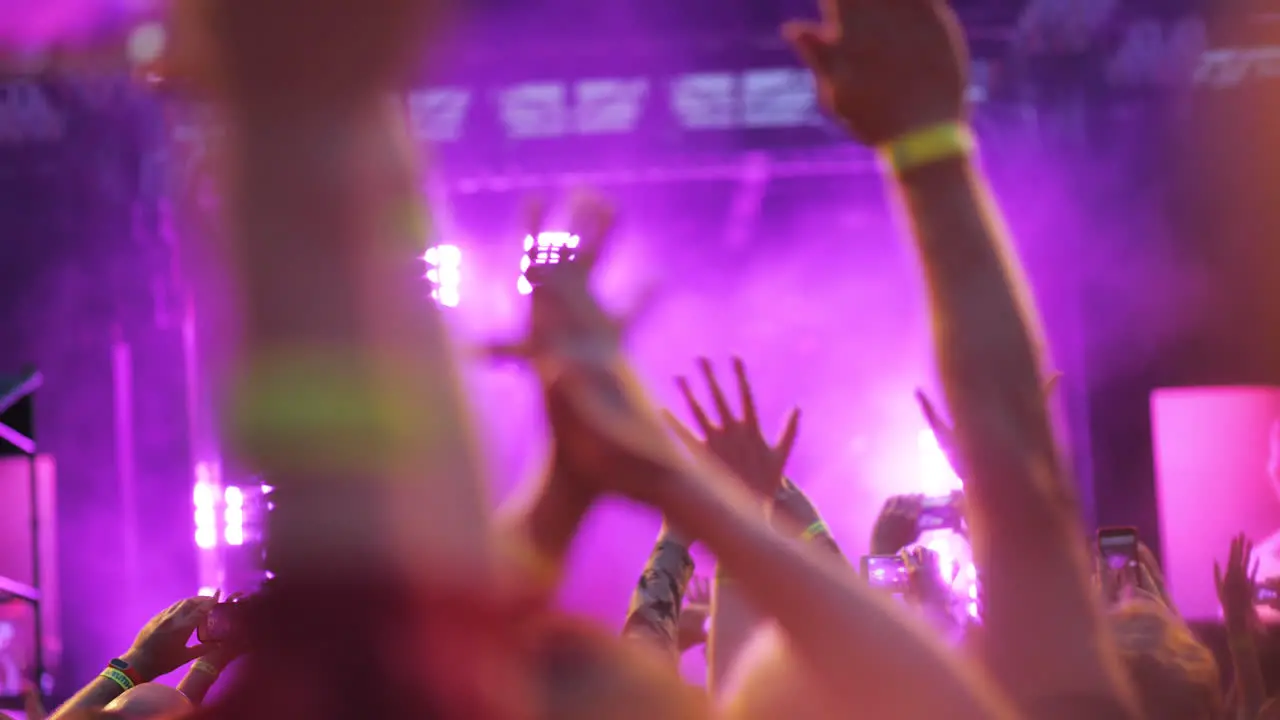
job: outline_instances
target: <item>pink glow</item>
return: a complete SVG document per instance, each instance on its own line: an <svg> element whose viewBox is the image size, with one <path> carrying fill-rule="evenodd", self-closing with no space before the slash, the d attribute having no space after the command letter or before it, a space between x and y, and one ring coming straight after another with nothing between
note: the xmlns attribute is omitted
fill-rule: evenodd
<svg viewBox="0 0 1280 720"><path fill-rule="evenodd" d="M1260 578L1280 576L1280 498L1268 474L1271 425L1280 415L1280 389L1269 387L1202 387L1155 390L1150 399L1156 472L1157 503L1162 532L1164 569L1174 602L1187 619L1216 619L1220 614L1213 579L1213 562L1225 560L1233 534L1244 532L1256 542Z"/></svg>
<svg viewBox="0 0 1280 720"><path fill-rule="evenodd" d="M945 495L953 491L963 489L963 484L952 468L932 431L926 428L919 431L917 442L919 461L921 490L925 495L934 496Z"/></svg>

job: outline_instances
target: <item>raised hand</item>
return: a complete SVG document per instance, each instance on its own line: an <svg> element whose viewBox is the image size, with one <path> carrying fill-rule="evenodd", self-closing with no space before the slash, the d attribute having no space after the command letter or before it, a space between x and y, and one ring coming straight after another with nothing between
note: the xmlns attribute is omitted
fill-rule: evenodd
<svg viewBox="0 0 1280 720"><path fill-rule="evenodd" d="M218 601L216 597L195 597L179 601L154 616L139 632L131 648L123 658L147 680L169 673L211 649L206 645L188 646L187 642Z"/></svg>
<svg viewBox="0 0 1280 720"><path fill-rule="evenodd" d="M436 0L279 0L269 3L228 2L224 0L193 0L175 4L175 36L185 41L175 49L186 54L167 57L171 73L184 80L197 75L202 82L215 82L221 91L232 97L257 104L334 107L338 103L364 99L389 88L423 44L423 37L433 25L431 18L446 3Z"/></svg>
<svg viewBox="0 0 1280 720"><path fill-rule="evenodd" d="M950 587L943 577L938 553L923 547L915 546L900 551L907 571L909 585L906 597L916 604L946 611L950 602Z"/></svg>
<svg viewBox="0 0 1280 720"><path fill-rule="evenodd" d="M622 353L622 342L631 320L615 318L605 311L589 287L592 274L611 237L615 214L611 206L589 195L578 200L572 227L580 239L576 260L546 267L533 294L531 328L525 339L489 346L489 355L531 361L542 383L558 460L575 482L586 483L595 491L620 493L645 501L662 470L681 464L676 447L668 437ZM539 208L530 215L529 232L536 237L545 213Z"/></svg>
<svg viewBox="0 0 1280 720"><path fill-rule="evenodd" d="M922 510L923 495L895 495L886 501L873 527L870 550L872 554L881 555L895 554L918 539L920 534L919 521Z"/></svg>
<svg viewBox="0 0 1280 720"><path fill-rule="evenodd" d="M710 361L700 357L698 363L705 378L714 403L718 422L713 422L695 397L686 378L677 378L678 386L702 435L705 446L757 495L772 499L783 487L783 470L793 448L798 432L799 410L794 408L788 415L779 439L772 445L762 434L751 389L742 359L733 358L734 372L737 380L742 416L735 416L718 382ZM696 436L667 411L664 415L670 426L686 444L698 445Z"/></svg>
<svg viewBox="0 0 1280 720"><path fill-rule="evenodd" d="M1215 561L1214 566L1215 585L1224 614L1224 619L1229 629L1246 629L1251 627L1255 618L1254 601L1258 563L1252 556L1253 543L1242 533L1238 535L1232 540L1225 569Z"/></svg>
<svg viewBox="0 0 1280 720"><path fill-rule="evenodd" d="M963 480L967 473L967 468L959 451L954 428L943 418L932 401L921 389L917 389L915 395L918 405L938 444L956 476ZM1062 377L1062 373L1053 373L1043 384L1042 393L1047 402L1051 397Z"/></svg>
<svg viewBox="0 0 1280 720"><path fill-rule="evenodd" d="M711 586L709 581L706 577L694 575L691 579L689 584L685 591L684 602L685 607L694 606L710 606L711 602Z"/></svg>
<svg viewBox="0 0 1280 720"><path fill-rule="evenodd" d="M708 636L706 626L710 615L711 601L710 582L704 577L694 576L687 587L680 614L678 629L678 647L681 653L706 641Z"/></svg>
<svg viewBox="0 0 1280 720"><path fill-rule="evenodd" d="M489 347L489 355L496 357L507 357L532 361L546 381L553 381L565 364L571 362L601 363L612 360L619 352L628 322L612 316L604 310L589 286L599 260L612 240L617 213L610 204L592 195L581 195L573 206L571 226L580 240L574 261L542 266L539 285L533 292L530 330L526 337L514 343L496 344ZM547 209L543 204L536 204L530 208L526 221L526 232L535 239L542 231Z"/></svg>
<svg viewBox="0 0 1280 720"><path fill-rule="evenodd" d="M881 145L911 131L939 123L963 120L968 66L967 51L957 19L944 0L823 0L821 22L789 22L782 31L815 75L820 99L826 109L845 123L859 141L872 146Z"/></svg>

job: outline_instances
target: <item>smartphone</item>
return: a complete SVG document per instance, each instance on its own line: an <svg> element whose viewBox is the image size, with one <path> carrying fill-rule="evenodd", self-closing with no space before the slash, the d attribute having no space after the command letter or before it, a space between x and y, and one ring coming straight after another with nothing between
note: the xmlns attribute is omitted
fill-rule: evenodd
<svg viewBox="0 0 1280 720"><path fill-rule="evenodd" d="M960 500L962 494L958 491L942 496L925 497L921 502L921 510L917 525L919 532L949 529L955 531L961 531L963 523Z"/></svg>
<svg viewBox="0 0 1280 720"><path fill-rule="evenodd" d="M1139 558L1138 549L1139 543L1136 529L1132 527L1107 527L1098 529L1097 536L1098 551L1107 568L1113 572L1118 572L1126 570L1137 571L1139 564Z"/></svg>
<svg viewBox="0 0 1280 720"><path fill-rule="evenodd" d="M1265 604L1269 605L1274 603L1280 599L1280 592L1273 588L1259 585L1255 588L1254 599L1254 604Z"/></svg>
<svg viewBox="0 0 1280 720"><path fill-rule="evenodd" d="M866 555L861 558L861 571L864 578L871 587L896 594L905 593L909 585L909 577L904 558L898 555Z"/></svg>
<svg viewBox="0 0 1280 720"><path fill-rule="evenodd" d="M197 628L197 638L202 643L217 643L240 642L245 636L246 631L244 617L246 606L241 602L218 603L206 616L204 620Z"/></svg>

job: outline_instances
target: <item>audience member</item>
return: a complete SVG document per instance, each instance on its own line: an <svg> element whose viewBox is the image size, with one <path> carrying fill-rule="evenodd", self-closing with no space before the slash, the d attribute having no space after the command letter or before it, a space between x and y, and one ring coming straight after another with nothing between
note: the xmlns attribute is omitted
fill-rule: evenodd
<svg viewBox="0 0 1280 720"><path fill-rule="evenodd" d="M814 503L785 472L799 433L799 409L788 412L774 441L766 435L744 362L733 358L734 393L726 393L709 358L696 360L711 403L700 404L687 377L675 379L693 422L686 426L655 403L634 372L623 342L636 316L616 317L603 308L591 284L617 219L612 206L590 195L577 199L571 229L582 239L573 261L546 266L536 279L525 336L488 347L488 354L531 366L550 431L546 470L496 513L487 511L474 436L443 319L421 296L418 272L402 262L427 224L402 118L386 99L441 12L427 0L228 2L193 0L174 9L184 47L167 61L173 87L203 91L229 120L222 193L244 329L241 376L226 427L243 458L261 468L278 488L267 540L278 575L254 604L246 642L187 644L220 598L185 598L151 618L128 649L52 714L53 718L441 718L447 720L700 720L820 720L856 717L979 720L1216 719L1225 709L1215 659L1176 612L1153 554L1141 545L1131 579L1096 568L1048 405L1056 375L1047 374L1039 319L1011 239L981 170L968 120L968 49L955 15L941 0L825 0L819 21L787 23L783 33L812 71L822 105L856 141L876 150L919 257L949 424L923 392L917 402L965 489L956 504L973 547L975 594L957 597L937 554L919 545L924 496L890 497L875 524L870 553L898 558L907 581L897 598L861 582ZM583 517L605 496L655 509L664 519L618 635L567 616L551 603ZM1257 561L1242 535L1215 573L1230 643L1235 689L1230 709L1241 720L1273 716L1257 657ZM1080 5L1035 2L1024 17L1025 47L1035 52L1077 54L1092 45L1114 7L1101 0ZM676 672L679 654L701 643L708 649L707 691L683 683ZM213 683L243 654L247 665L218 700L205 704ZM716 557L711 580L695 577L694 541ZM535 206L526 221L531 236L542 230L546 207ZM192 661L176 689L153 681Z"/></svg>

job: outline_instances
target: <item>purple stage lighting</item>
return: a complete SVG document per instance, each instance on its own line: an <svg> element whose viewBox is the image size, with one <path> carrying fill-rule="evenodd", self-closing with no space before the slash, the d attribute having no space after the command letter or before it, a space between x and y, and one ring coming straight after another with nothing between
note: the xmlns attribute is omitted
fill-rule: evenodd
<svg viewBox="0 0 1280 720"><path fill-rule="evenodd" d="M460 289L462 252L459 247L452 245L439 245L427 249L422 258L428 265L425 277L432 285L431 297L444 307L457 307L460 302Z"/></svg>
<svg viewBox="0 0 1280 720"><path fill-rule="evenodd" d="M580 242L579 236L563 231L540 232L536 237L528 234L524 240L525 253L521 260L521 273L516 287L521 295L529 295L536 283L536 274L539 267L573 261ZM530 277L531 271L535 277Z"/></svg>
<svg viewBox="0 0 1280 720"><path fill-rule="evenodd" d="M244 497L243 492L238 486L228 486L224 492L224 540L228 546L239 546L244 544Z"/></svg>
<svg viewBox="0 0 1280 720"><path fill-rule="evenodd" d="M193 496L195 527L195 541L197 546L202 549L211 549L217 545L216 519L214 489L210 483L205 481L198 481L194 487Z"/></svg>
<svg viewBox="0 0 1280 720"><path fill-rule="evenodd" d="M963 484L952 468L936 437L932 431L926 428L920 431L917 440L921 484L923 493L930 496L941 496L956 490L963 490Z"/></svg>

